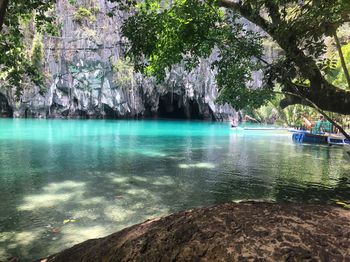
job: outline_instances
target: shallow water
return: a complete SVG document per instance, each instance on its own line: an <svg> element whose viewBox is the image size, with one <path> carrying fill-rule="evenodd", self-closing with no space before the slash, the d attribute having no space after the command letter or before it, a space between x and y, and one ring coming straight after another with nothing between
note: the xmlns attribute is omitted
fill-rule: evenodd
<svg viewBox="0 0 350 262"><path fill-rule="evenodd" d="M29 260L56 252L86 239L103 236L153 217L186 209L230 201L252 199L282 202L286 201L318 203L331 203L337 200L350 201L350 160L341 147L293 144L289 132L277 132L231 131L226 124L205 122L149 121L41 120L24 120L0 119L0 261L11 255Z"/></svg>

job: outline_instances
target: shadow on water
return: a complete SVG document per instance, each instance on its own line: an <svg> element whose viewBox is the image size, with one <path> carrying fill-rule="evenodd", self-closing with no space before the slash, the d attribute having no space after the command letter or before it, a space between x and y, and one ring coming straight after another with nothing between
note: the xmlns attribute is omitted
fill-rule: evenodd
<svg viewBox="0 0 350 262"><path fill-rule="evenodd" d="M286 135L273 137L261 134L230 134L224 125L216 124L153 122L134 123L127 121L116 122L78 121L68 121L63 130L60 120L49 125L44 122L25 122L23 129L20 122L15 122L16 130L11 134L11 128L0 126L0 198L0 260L10 256L19 256L25 261L48 255L90 238L101 237L150 218L182 210L236 200L252 199L285 202L331 203L335 200L350 201L350 163L342 158L342 149L336 148L294 145Z"/></svg>
<svg viewBox="0 0 350 262"><path fill-rule="evenodd" d="M289 187L283 186L278 183L272 189L263 185L250 187L242 181L225 181L233 184L230 188L219 182L214 186L210 183L203 188L202 184L194 181L191 185L171 176L153 176L121 175L114 173L93 172L86 175L95 177L89 182L83 182L71 180L49 183L35 194L25 196L19 205L10 213L17 213L16 217L12 219L11 224L1 226L13 229L1 232L1 244L0 249L2 257L9 254L30 260L69 247L86 239L104 236L130 225L138 223L150 218L171 213L179 210L208 205L244 198L232 197L227 190L233 190L239 188L245 189L246 199L260 199L275 200L279 202L289 201L298 202L318 202L323 203L335 198L349 201L349 181L345 178L341 179L338 184L330 188L304 185ZM206 197L202 202L197 197Z"/></svg>

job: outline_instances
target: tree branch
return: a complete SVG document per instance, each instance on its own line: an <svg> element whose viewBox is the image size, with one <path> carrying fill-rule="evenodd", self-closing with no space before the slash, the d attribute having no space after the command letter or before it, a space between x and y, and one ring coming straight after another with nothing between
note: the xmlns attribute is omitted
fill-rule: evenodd
<svg viewBox="0 0 350 262"><path fill-rule="evenodd" d="M257 10L254 11L249 5L239 2L241 1L229 0L219 0L218 5L229 9L235 10L241 14L244 17L255 24L259 26L266 32L268 31L266 30L270 25L270 23L262 17L259 14Z"/></svg>
<svg viewBox="0 0 350 262"><path fill-rule="evenodd" d="M7 7L9 2L9 0L0 0L0 32L1 32L4 21L5 16Z"/></svg>
<svg viewBox="0 0 350 262"><path fill-rule="evenodd" d="M311 101L323 110L335 112L343 114L350 114L350 91L341 89L331 84L324 78L313 57L307 55L299 48L297 39L295 33L291 27L285 30L279 30L286 27L285 22L275 18L275 22L272 23L264 19L248 2L237 0L219 0L218 5L233 10L240 13L245 18L258 26L264 31L271 36L274 41L284 50L286 56L302 77L310 81L310 86L306 88L301 86L298 92L304 97ZM304 102L295 97L288 96L280 102L283 107L298 103L302 103ZM278 79L279 82L290 86L291 82L286 84L285 79ZM290 93L295 93L295 90L289 88ZM271 10L273 10L275 6L270 6Z"/></svg>
<svg viewBox="0 0 350 262"><path fill-rule="evenodd" d="M348 84L349 89L350 87L350 79L349 72L347 68L343 53L342 51L340 42L338 37L336 31L334 33L334 37L336 45L339 55L341 63L344 73L346 79Z"/></svg>
<svg viewBox="0 0 350 262"><path fill-rule="evenodd" d="M278 93L280 94L294 96L301 100L305 100L306 102L306 104L308 104L321 114L338 129L346 138L350 140L350 135L344 130L340 124L339 124L334 120L324 111L320 108L314 103L310 100L309 99L297 94L289 92L281 92L275 91L273 92Z"/></svg>

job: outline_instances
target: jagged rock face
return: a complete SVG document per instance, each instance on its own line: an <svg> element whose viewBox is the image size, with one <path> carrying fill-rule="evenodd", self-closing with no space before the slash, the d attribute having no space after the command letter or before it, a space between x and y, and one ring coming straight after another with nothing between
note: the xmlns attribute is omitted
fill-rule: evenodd
<svg viewBox="0 0 350 262"><path fill-rule="evenodd" d="M59 21L62 25L60 37L44 36L45 56L45 71L51 77L44 94L40 94L37 87L26 89L18 104L14 98L13 94L8 92L5 94L12 108L14 117L37 117L72 118L77 117L90 118L126 118L153 117L197 119L222 119L234 113L233 108L227 105L222 106L215 103L217 95L217 89L214 79L215 72L210 68L208 61L202 60L198 68L189 73L185 72L183 67L179 66L169 73L163 84L156 84L153 79L146 78L133 72L131 68L123 59L123 40L120 30L123 20L127 14L120 12L113 17L106 16L112 9L113 5L106 0L78 0L71 4L66 0L58 0L56 10ZM92 15L83 17L77 15L80 5L91 11Z"/></svg>
<svg viewBox="0 0 350 262"><path fill-rule="evenodd" d="M13 111L11 107L9 106L7 98L2 94L0 92L0 117L12 117L13 115Z"/></svg>

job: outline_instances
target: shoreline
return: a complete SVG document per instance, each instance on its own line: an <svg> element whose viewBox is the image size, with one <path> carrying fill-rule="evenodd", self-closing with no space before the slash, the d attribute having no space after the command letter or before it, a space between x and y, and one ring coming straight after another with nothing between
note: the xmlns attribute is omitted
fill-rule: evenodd
<svg viewBox="0 0 350 262"><path fill-rule="evenodd" d="M252 261L257 259L261 261L274 261L279 260L298 261L303 260L314 261L345 260L350 257L350 210L328 205L252 202L242 202L240 203L228 203L202 208L183 211L143 222L102 238L88 240L58 253L37 261L55 262L62 261L197 261Z"/></svg>

